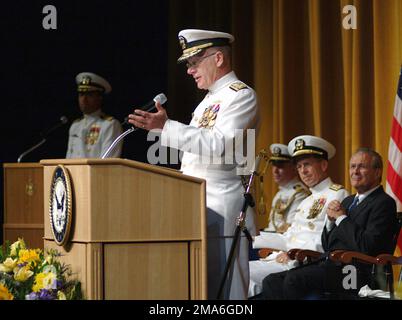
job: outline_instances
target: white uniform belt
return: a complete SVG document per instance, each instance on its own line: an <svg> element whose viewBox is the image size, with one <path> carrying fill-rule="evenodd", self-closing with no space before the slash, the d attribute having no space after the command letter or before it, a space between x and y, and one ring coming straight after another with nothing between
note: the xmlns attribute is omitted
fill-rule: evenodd
<svg viewBox="0 0 402 320"><path fill-rule="evenodd" d="M184 168L183 169L183 173L187 175L195 176L201 178L212 178L214 179L219 178L236 180L240 180L241 176L236 174L236 169L229 171L220 170L206 169L195 169L190 167L186 167Z"/></svg>

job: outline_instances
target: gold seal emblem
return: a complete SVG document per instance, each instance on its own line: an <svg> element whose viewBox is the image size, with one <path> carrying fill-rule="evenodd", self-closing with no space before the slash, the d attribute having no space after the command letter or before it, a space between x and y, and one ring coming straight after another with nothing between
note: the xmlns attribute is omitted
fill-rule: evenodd
<svg viewBox="0 0 402 320"><path fill-rule="evenodd" d="M57 245L64 245L68 239L70 231L72 219L72 192L69 174L66 168L59 164L54 171L52 181L49 202L49 207L50 227L55 241Z"/></svg>
<svg viewBox="0 0 402 320"><path fill-rule="evenodd" d="M273 148L273 156L277 156L276 157L281 155L281 150L280 148L276 146L276 147Z"/></svg>
<svg viewBox="0 0 402 320"><path fill-rule="evenodd" d="M187 41L183 36L179 36L179 43L183 51L184 50L187 48Z"/></svg>
<svg viewBox="0 0 402 320"><path fill-rule="evenodd" d="M92 80L90 76L86 75L87 76L84 76L81 82L81 84L86 85L87 85L91 84L91 80Z"/></svg>
<svg viewBox="0 0 402 320"><path fill-rule="evenodd" d="M295 150L298 151L296 150L300 150L304 149L305 145L305 141L302 139L297 139L295 143Z"/></svg>
<svg viewBox="0 0 402 320"><path fill-rule="evenodd" d="M28 196L33 196L34 192L34 184L30 178L29 180L25 187L25 191Z"/></svg>

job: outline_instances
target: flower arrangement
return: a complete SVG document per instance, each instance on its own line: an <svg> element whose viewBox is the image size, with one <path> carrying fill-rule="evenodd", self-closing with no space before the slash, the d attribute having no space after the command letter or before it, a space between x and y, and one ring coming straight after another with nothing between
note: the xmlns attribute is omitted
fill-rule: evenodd
<svg viewBox="0 0 402 320"><path fill-rule="evenodd" d="M46 252L46 253L39 249L28 249L23 239L20 239L9 246L7 242L5 248L0 247L0 300L75 300L82 299L81 285L79 281L69 279L72 273L69 267L57 260L60 255L57 250L52 249Z"/></svg>

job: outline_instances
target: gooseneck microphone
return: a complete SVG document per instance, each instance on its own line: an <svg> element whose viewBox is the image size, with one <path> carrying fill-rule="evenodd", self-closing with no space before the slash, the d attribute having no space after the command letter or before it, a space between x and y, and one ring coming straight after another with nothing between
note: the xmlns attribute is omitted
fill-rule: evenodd
<svg viewBox="0 0 402 320"><path fill-rule="evenodd" d="M41 141L22 153L18 158L17 161L19 163L21 162L22 158L46 142L49 135L56 130L61 127L68 123L68 118L65 116L61 116L58 123L40 134L42 138L42 140Z"/></svg>
<svg viewBox="0 0 402 320"><path fill-rule="evenodd" d="M68 118L65 116L61 116L59 122L45 131L41 133L41 135L44 139L45 138L50 134L68 122Z"/></svg>
<svg viewBox="0 0 402 320"><path fill-rule="evenodd" d="M117 137L101 157L101 159L106 159L109 155L120 141L126 136L131 133L138 130L139 128L132 126L124 132ZM163 93L159 93L161 94L156 95L153 100L144 105L141 108L137 108L144 111L149 112L155 109L156 108L155 103L158 102L163 105L167 100L167 96ZM128 117L126 117L123 123L123 124L127 124L128 122Z"/></svg>

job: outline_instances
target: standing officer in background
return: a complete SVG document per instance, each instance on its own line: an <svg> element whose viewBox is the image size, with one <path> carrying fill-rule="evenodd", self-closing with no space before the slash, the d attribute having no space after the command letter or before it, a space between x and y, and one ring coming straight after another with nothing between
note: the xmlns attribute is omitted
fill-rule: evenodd
<svg viewBox="0 0 402 320"><path fill-rule="evenodd" d="M268 227L263 231L284 233L293 222L297 208L301 201L311 194L309 190L303 185L298 176L295 164L294 164L288 151L287 145L279 144L271 144L270 149L271 155L269 161L272 166L272 175L275 182L279 188L273 199L270 214L268 218Z"/></svg>
<svg viewBox="0 0 402 320"><path fill-rule="evenodd" d="M84 116L74 121L69 130L69 135L68 148L66 158L100 158L112 143L117 136L122 133L122 128L119 122L112 117L107 115L102 112L103 95L111 92L112 88L108 81L98 75L88 72L83 72L76 75L76 82L78 86L78 96L79 106ZM122 149L122 141L111 153L108 157L120 157Z"/></svg>
<svg viewBox="0 0 402 320"><path fill-rule="evenodd" d="M165 109L157 102L158 113L150 113L139 110L129 116L129 122L136 126L149 130L162 128L161 137L162 144L184 151L181 168L184 174L206 179L207 203L208 268L208 299L216 299L233 239L237 218L242 208L244 191L238 169L243 165L243 145L247 129L257 130L257 99L254 90L239 80L232 70L231 47L234 37L227 33L213 31L189 29L181 31L178 36L183 52L178 62L186 62L187 72L194 80L199 89L208 91L204 99L194 111L192 120L189 125L168 119ZM223 299L243 299L247 298L248 276L248 239L242 235L234 257L233 267L228 277L223 294ZM246 226L251 234L255 234L255 228L253 210L248 210L246 217ZM239 132L242 139L238 139Z"/></svg>
<svg viewBox="0 0 402 320"><path fill-rule="evenodd" d="M251 267L251 278L249 290L249 297L262 293L262 282L265 277L270 274L284 271L295 267L296 261L290 260L287 254L288 250L293 248L308 249L322 252L321 235L323 229L328 220L326 214L329 203L333 200L341 201L350 194L340 185L334 184L328 174L329 160L334 156L336 151L334 146L327 141L317 136L304 135L296 137L289 142L288 146L288 150L294 161L301 180L311 190L311 195L304 199L298 206L294 221L284 234L262 233L256 237L253 244L253 248L269 248L278 249L281 251L270 254L264 261L251 261L259 268Z"/></svg>

